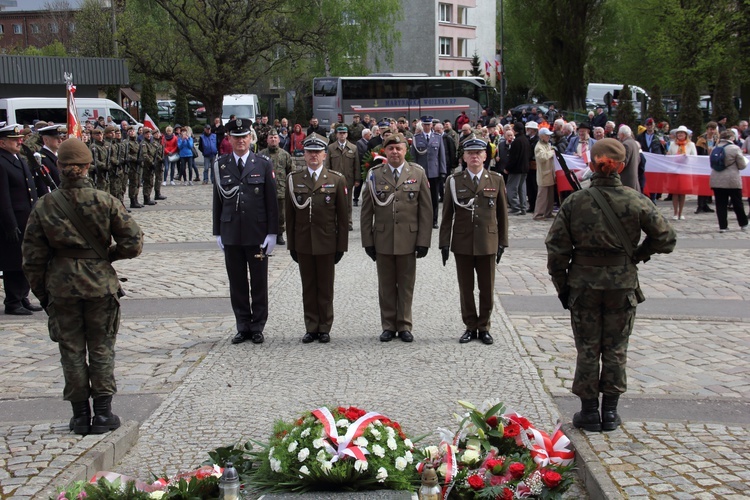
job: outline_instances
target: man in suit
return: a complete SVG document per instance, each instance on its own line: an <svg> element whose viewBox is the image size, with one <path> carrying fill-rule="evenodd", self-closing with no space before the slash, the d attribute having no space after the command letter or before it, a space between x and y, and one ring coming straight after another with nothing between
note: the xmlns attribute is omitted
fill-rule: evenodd
<svg viewBox="0 0 750 500"><path fill-rule="evenodd" d="M326 149L330 150L324 137L313 134L304 140L304 155L307 167L290 174L288 181L285 201L287 221L288 248L293 260L299 264L303 293L303 304L306 332L302 339L303 344L317 340L322 343L330 342L330 332L333 320L333 303L335 267L348 248L349 193L347 187L348 180L341 173L325 168Z"/></svg>
<svg viewBox="0 0 750 500"><path fill-rule="evenodd" d="M361 173L360 168L360 161L357 146L347 140L348 134L348 128L344 125L336 127L336 140L328 146L328 153L325 159L327 168L340 173L344 176L346 182L348 203L348 229L353 231L352 220L352 195L355 187L359 186Z"/></svg>
<svg viewBox="0 0 750 500"><path fill-rule="evenodd" d="M0 269L3 273L3 282L5 293L4 306L6 315L31 315L35 312L42 311L41 307L32 305L29 300L30 286L22 270L22 257L21 244L29 216L38 198L37 188L30 170L20 154L23 136L21 126L17 124L11 124L0 128L0 227L3 233L0 242Z"/></svg>
<svg viewBox="0 0 750 500"><path fill-rule="evenodd" d="M433 228L438 229L437 219L438 211L440 179L447 175L447 168L444 143L442 137L432 133L432 116L423 116L421 119L423 129L423 133L417 133L414 137L411 148L411 155L415 162L423 168L429 181L429 187L431 195L433 212Z"/></svg>
<svg viewBox="0 0 750 500"><path fill-rule="evenodd" d="M232 340L233 345L249 340L258 345L264 341L263 331L268 315L268 257L274 250L279 225L275 174L272 162L266 157L250 152L250 137L252 122L248 119L235 119L225 125L234 152L220 158L218 165L219 176L216 180L213 196L213 233L217 238L217 243L224 253L230 288L230 297L236 320L237 333ZM248 284L248 268L251 276Z"/></svg>
<svg viewBox="0 0 750 500"><path fill-rule="evenodd" d="M443 263L447 262L451 249L455 255L462 316L466 329L458 342L465 343L478 338L485 344L493 344L493 339L489 331L493 303L495 270L508 243L508 212L504 181L500 174L483 169L487 143L480 139L469 139L464 146L464 159L467 169L448 178L446 186L439 240ZM479 291L479 309L477 310L474 297L474 276L475 272Z"/></svg>
<svg viewBox="0 0 750 500"><path fill-rule="evenodd" d="M446 167L449 174L457 166L456 149L456 145L453 139L444 132L444 124L437 120L433 127L435 134L442 138L445 152ZM442 202L444 195L444 178L440 178L439 195L439 201Z"/></svg>
<svg viewBox="0 0 750 500"><path fill-rule="evenodd" d="M428 182L424 171L419 165L405 162L407 142L403 134L397 133L388 136L383 143L388 163L370 169L364 189L361 217L362 244L367 254L377 265L380 310L383 331L379 339L385 343L397 336L404 342L412 342L412 301L416 271L416 259L427 255L431 237L433 212Z"/></svg>

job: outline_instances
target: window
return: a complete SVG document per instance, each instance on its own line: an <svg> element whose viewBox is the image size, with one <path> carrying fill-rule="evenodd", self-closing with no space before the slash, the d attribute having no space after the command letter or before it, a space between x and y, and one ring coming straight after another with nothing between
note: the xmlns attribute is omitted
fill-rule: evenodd
<svg viewBox="0 0 750 500"><path fill-rule="evenodd" d="M439 22L450 23L452 22L452 4L439 3Z"/></svg>
<svg viewBox="0 0 750 500"><path fill-rule="evenodd" d="M459 38L458 40L457 38L457 49L456 53L457 57L464 57L464 58L468 57L468 39L463 39Z"/></svg>
<svg viewBox="0 0 750 500"><path fill-rule="evenodd" d="M58 33L59 29L57 22L53 22L48 24L48 28L51 33Z"/></svg>
<svg viewBox="0 0 750 500"><path fill-rule="evenodd" d="M452 42L452 38L443 37L439 37L439 55L444 56L450 56L452 52L451 50Z"/></svg>
<svg viewBox="0 0 750 500"><path fill-rule="evenodd" d="M450 77L452 76L452 72L449 70L440 70L439 73L440 76L446 77Z"/></svg>
<svg viewBox="0 0 750 500"><path fill-rule="evenodd" d="M29 27L30 29L30 33L35 34L36 34L40 33L40 29L38 25L34 24L30 24Z"/></svg>
<svg viewBox="0 0 750 500"><path fill-rule="evenodd" d="M282 89L284 88L281 76L276 76L272 77L269 86L270 89Z"/></svg>
<svg viewBox="0 0 750 500"><path fill-rule="evenodd" d="M466 7L458 7L457 12L457 24L467 25L468 23L468 8Z"/></svg>
<svg viewBox="0 0 750 500"><path fill-rule="evenodd" d="M68 23L68 31L71 33L75 32L76 26L75 22L72 22L72 21Z"/></svg>
<svg viewBox="0 0 750 500"><path fill-rule="evenodd" d="M17 35L19 34L23 34L23 29L22 25L18 24L13 24L13 33Z"/></svg>
<svg viewBox="0 0 750 500"><path fill-rule="evenodd" d="M0 34L3 34L4 32L4 25L0 24Z"/></svg>

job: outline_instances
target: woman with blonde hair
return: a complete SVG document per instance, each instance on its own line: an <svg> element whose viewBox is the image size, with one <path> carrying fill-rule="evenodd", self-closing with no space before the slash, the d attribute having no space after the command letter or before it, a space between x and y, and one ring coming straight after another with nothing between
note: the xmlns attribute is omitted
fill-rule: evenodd
<svg viewBox="0 0 750 500"><path fill-rule="evenodd" d="M688 155L692 156L697 155L697 151L695 145L690 139L690 131L683 125L674 130L675 136L675 140L671 143L667 155ZM682 186L680 181L682 176L677 175L678 180L676 192L672 192L672 201L674 214L672 220L685 220L683 212L686 194L683 192L690 190L691 186Z"/></svg>

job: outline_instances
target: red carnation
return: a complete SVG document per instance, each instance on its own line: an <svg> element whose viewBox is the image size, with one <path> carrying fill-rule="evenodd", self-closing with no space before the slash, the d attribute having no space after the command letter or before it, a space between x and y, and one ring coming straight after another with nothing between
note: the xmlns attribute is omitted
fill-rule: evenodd
<svg viewBox="0 0 750 500"><path fill-rule="evenodd" d="M518 423L511 421L508 425L504 427L504 437L508 438L512 438L518 436L521 431L521 427Z"/></svg>
<svg viewBox="0 0 750 500"><path fill-rule="evenodd" d="M497 494L496 500L513 500L514 495L513 491L508 488L504 488L502 493L498 495Z"/></svg>
<svg viewBox="0 0 750 500"><path fill-rule="evenodd" d="M486 420L487 423L491 428L496 429L498 426L498 419L497 417L493 415Z"/></svg>
<svg viewBox="0 0 750 500"><path fill-rule="evenodd" d="M468 477L467 481L470 487L474 489L474 490L478 490L484 488L485 485L484 480L480 475L476 474L473 475Z"/></svg>
<svg viewBox="0 0 750 500"><path fill-rule="evenodd" d="M545 469L541 471L542 473L542 478L544 483L547 487L551 489L555 488L559 485L562 480L562 476L558 473L554 471Z"/></svg>
<svg viewBox="0 0 750 500"><path fill-rule="evenodd" d="M524 476L525 469L525 465L519 462L515 462L510 465L508 470L513 479L519 479Z"/></svg>
<svg viewBox="0 0 750 500"><path fill-rule="evenodd" d="M502 459L489 459L485 464L486 468L494 474L499 474L504 462Z"/></svg>
<svg viewBox="0 0 750 500"><path fill-rule="evenodd" d="M519 425L524 429L528 429L532 426L529 420L524 417L518 416L513 415L508 418L513 422L517 423Z"/></svg>

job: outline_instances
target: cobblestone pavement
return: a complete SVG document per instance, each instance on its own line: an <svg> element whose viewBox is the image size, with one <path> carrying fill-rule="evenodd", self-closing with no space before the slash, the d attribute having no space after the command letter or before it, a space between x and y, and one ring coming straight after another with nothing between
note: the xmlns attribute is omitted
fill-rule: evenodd
<svg viewBox="0 0 750 500"><path fill-rule="evenodd" d="M356 217L349 252L337 267L335 307L336 315L330 345L299 343L304 330L298 271L282 245L270 261L271 305L266 344L231 346L234 319L221 313L196 315L189 308L168 318L124 317L118 338L117 375L120 395L158 394L164 401L141 425L139 440L116 470L149 479L151 472L174 472L200 464L211 448L250 438L264 440L276 418L290 418L319 404L352 403L378 411L400 421L415 436L450 424L457 398L478 402L495 397L549 430L560 417L552 397L568 396L576 357L568 320L561 310L529 315L506 311L498 300L492 329L496 345L456 344L462 330L453 259L443 269L435 247L419 262L414 307L414 344L380 344L375 269L360 247ZM636 498L746 498L750 492L750 437L746 425L662 420L655 409L653 418L627 422L620 431L583 435L624 497ZM710 398L747 403L750 387L747 364L750 335L750 323L735 320L673 319L667 310L663 317L638 318L629 354L629 396ZM164 186L168 201L133 212L143 228L147 245L141 258L116 263L117 270L129 280L124 285L131 305L162 299L229 299L222 254L204 244L212 242L210 212L211 186ZM745 300L748 283L739 265L750 257L749 235L734 228L719 235L715 214L700 214L675 223L680 239L674 255L658 256L642 267L642 285L648 298ZM71 461L106 437L69 434L66 415L34 416L45 422L0 424L0 498L31 498L49 486ZM48 340L43 315L26 318L0 316L0 403L60 397L62 384L57 347ZM510 295L533 298L555 296L547 275L543 242L549 223L531 221L529 217L511 217L511 245L500 266L496 282L497 298ZM660 201L661 211L671 216L671 205ZM569 498L587 495L577 486ZM680 242L688 239L696 244L681 248Z"/></svg>

